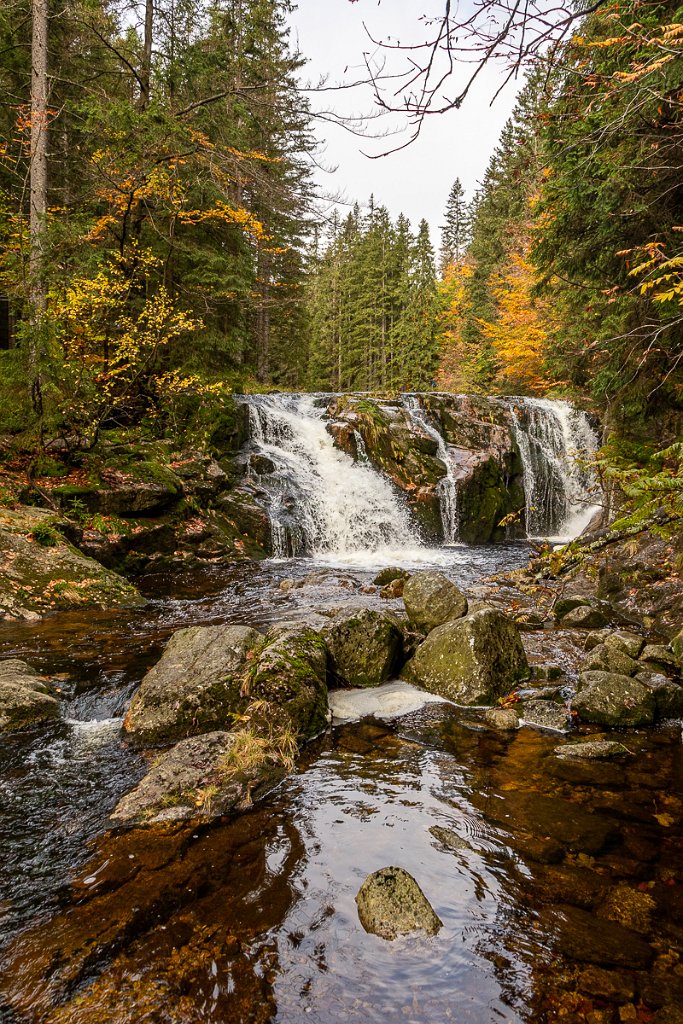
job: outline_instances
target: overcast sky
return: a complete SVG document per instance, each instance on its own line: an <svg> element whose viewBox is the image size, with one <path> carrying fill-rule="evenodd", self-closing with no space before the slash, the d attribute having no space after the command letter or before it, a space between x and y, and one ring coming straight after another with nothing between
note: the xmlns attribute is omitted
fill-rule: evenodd
<svg viewBox="0 0 683 1024"><path fill-rule="evenodd" d="M515 85L509 86L491 107L491 97L500 83L499 72L492 68L484 73L460 110L427 119L420 138L405 150L372 161L363 152L380 153L401 144L408 135L376 140L356 138L340 127L320 123L316 131L324 146L320 160L329 167L336 167L334 174L318 173L318 181L325 192L341 192L349 202L366 200L373 192L377 202L386 205L394 218L403 211L415 226L423 216L430 223L434 245L438 247L438 231L450 187L458 175L469 198L481 180L489 158L515 99ZM375 50L363 27L364 21L376 39L391 36L402 42L425 38L426 30L418 19L421 13L443 11L443 0L356 0L298 0L298 9L292 17L293 38L310 62L302 74L316 82L322 74L329 76L329 83L352 80L362 73L363 53ZM311 95L314 110L332 106L343 114L367 113L374 109L371 89L362 87L351 92Z"/></svg>

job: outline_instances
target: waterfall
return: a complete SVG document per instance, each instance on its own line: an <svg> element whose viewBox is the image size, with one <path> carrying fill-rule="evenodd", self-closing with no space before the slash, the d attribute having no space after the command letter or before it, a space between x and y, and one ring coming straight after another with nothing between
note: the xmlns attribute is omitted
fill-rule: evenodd
<svg viewBox="0 0 683 1024"><path fill-rule="evenodd" d="M252 441L274 465L274 472L260 476L259 484L267 496L272 530L273 554L280 558L304 555L347 557L364 553L377 554L390 549L415 549L421 546L410 520L407 509L388 480L366 462L355 462L351 456L336 448L325 426L325 409L315 395L278 394L248 397Z"/></svg>
<svg viewBox="0 0 683 1024"><path fill-rule="evenodd" d="M505 400L512 414L512 427L523 464L527 535L534 537L547 536L568 539L579 536L599 506L600 486L594 471L583 461L596 452L599 441L585 413L573 407L569 402L532 398Z"/></svg>
<svg viewBox="0 0 683 1024"><path fill-rule="evenodd" d="M402 395L402 402L412 421L437 442L437 456L446 465L446 475L436 484L445 544L455 544L459 538L459 532L457 482L457 459L455 451L445 441L442 435L430 421L427 412L421 407L418 395Z"/></svg>

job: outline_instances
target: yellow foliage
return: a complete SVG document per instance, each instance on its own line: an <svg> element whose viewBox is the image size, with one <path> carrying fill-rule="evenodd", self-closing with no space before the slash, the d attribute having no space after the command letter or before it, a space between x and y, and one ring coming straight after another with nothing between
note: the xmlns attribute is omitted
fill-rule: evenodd
<svg viewBox="0 0 683 1024"><path fill-rule="evenodd" d="M497 368L496 383L504 388L541 393L545 392L551 384L544 369L544 361L547 348L550 311L547 303L533 297L531 293L535 282L534 269L525 253L517 252L512 254L507 268L494 292L498 315L494 322L479 321L486 337L491 341L496 355Z"/></svg>
<svg viewBox="0 0 683 1024"><path fill-rule="evenodd" d="M463 336L463 327L467 311L467 284L475 269L471 262L464 260L446 266L438 289L440 309L438 320L438 334L441 348L439 367L437 374L437 386L440 390L458 392L477 390L475 382L477 353L475 348L467 343Z"/></svg>

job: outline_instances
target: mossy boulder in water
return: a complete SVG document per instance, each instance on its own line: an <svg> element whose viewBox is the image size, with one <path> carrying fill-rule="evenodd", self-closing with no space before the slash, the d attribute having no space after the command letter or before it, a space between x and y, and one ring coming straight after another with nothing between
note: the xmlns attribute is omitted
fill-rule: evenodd
<svg viewBox="0 0 683 1024"><path fill-rule="evenodd" d="M47 686L27 663L17 659L0 660L0 733L13 731L32 726L59 717L59 701L49 693Z"/></svg>
<svg viewBox="0 0 683 1024"><path fill-rule="evenodd" d="M297 741L309 739L323 731L328 723L328 713L326 675L328 654L325 642L320 633L305 624L296 623L276 625L266 634L264 645L243 692L253 702L249 712L257 725L261 718L266 729L278 728L288 730ZM263 714L259 714L258 702L264 702Z"/></svg>
<svg viewBox="0 0 683 1024"><path fill-rule="evenodd" d="M529 676L530 671L518 629L514 623L498 610L485 608L435 628L421 645L402 673L404 678L421 686L429 691L463 705L478 705L489 704L505 694L519 681Z"/></svg>
<svg viewBox="0 0 683 1024"><path fill-rule="evenodd" d="M419 572L412 575L404 585L403 597L407 615L412 627L420 632L427 633L448 621L459 619L467 613L468 607L467 599L457 586L443 574L438 572Z"/></svg>
<svg viewBox="0 0 683 1024"><path fill-rule="evenodd" d="M635 679L625 675L603 671L583 671L580 676L578 691L572 701L572 709L576 711L584 721L611 726L635 726L652 723L656 713L656 696L654 690Z"/></svg>
<svg viewBox="0 0 683 1024"><path fill-rule="evenodd" d="M442 928L442 923L431 906L415 879L403 868L391 866L376 871L365 879L357 895L356 900L360 922L366 931L392 941L399 936L421 931L433 936Z"/></svg>
<svg viewBox="0 0 683 1024"><path fill-rule="evenodd" d="M257 656L263 645L263 635L248 626L189 627L174 633L161 659L144 677L124 721L124 729L135 742L142 744L154 744L218 728L229 728L248 703L242 692L247 686Z"/></svg>
<svg viewBox="0 0 683 1024"><path fill-rule="evenodd" d="M330 655L330 678L336 684L356 687L377 686L391 678L401 667L403 651L403 634L398 620L392 614L366 609L360 609L346 613L325 629L324 634Z"/></svg>

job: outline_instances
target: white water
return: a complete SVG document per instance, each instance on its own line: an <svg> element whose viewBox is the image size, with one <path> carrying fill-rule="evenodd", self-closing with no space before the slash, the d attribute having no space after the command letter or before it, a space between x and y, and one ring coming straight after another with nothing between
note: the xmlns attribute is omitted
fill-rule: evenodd
<svg viewBox="0 0 683 1024"><path fill-rule="evenodd" d="M507 400L512 414L513 430L523 461L527 535L531 537L544 537L557 541L566 541L581 534L599 507L600 487L594 472L587 463L597 450L599 441L585 414L567 402L533 398Z"/></svg>
<svg viewBox="0 0 683 1024"><path fill-rule="evenodd" d="M445 544L456 544L459 539L458 501L457 486L457 460L456 453L430 421L427 414L420 404L417 395L404 395L401 400L412 421L437 442L437 456L446 465L446 476L439 481L437 488Z"/></svg>
<svg viewBox="0 0 683 1024"><path fill-rule="evenodd" d="M268 492L274 556L280 558L307 554L322 559L332 555L338 562L363 560L370 556L383 561L396 551L409 552L422 548L419 538L411 523L407 508L387 479L364 462L355 462L351 456L336 448L325 426L325 412L311 395L253 396L249 402L252 439L275 466L275 472L262 477L260 482Z"/></svg>

